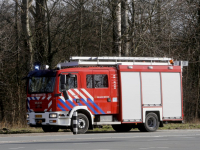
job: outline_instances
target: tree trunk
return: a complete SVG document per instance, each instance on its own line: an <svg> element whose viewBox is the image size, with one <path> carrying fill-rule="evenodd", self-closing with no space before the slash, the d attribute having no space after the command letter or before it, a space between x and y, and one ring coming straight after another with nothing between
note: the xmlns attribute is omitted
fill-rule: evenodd
<svg viewBox="0 0 200 150"><path fill-rule="evenodd" d="M130 45L129 40L129 36L128 29L129 31L128 16L128 0L122 0L122 10L121 8L122 12L121 11L122 15L121 13L122 17L122 26L121 24L122 28L122 32L123 42L124 40L123 44L122 48L123 48L122 52L123 56L129 56L129 49Z"/></svg>
<svg viewBox="0 0 200 150"><path fill-rule="evenodd" d="M80 31L79 38L79 44L78 55L81 56L83 55L83 50L82 41L83 27L83 15L84 1L83 0L79 0L80 13L79 26L80 27L79 31L80 29L79 33Z"/></svg>
<svg viewBox="0 0 200 150"><path fill-rule="evenodd" d="M113 5L113 53L112 51L113 55L119 56L120 58L121 54L121 0L114 0Z"/></svg>
<svg viewBox="0 0 200 150"><path fill-rule="evenodd" d="M200 1L198 1L198 8L197 12L198 16L198 20L196 21L198 21L197 32L197 41L198 43L197 46L198 44L197 49L196 61L196 65L197 81L197 96L196 105L195 118L198 119L199 110L200 94Z"/></svg>
<svg viewBox="0 0 200 150"><path fill-rule="evenodd" d="M102 40L103 36L102 38L103 32L103 15L104 11L103 13L104 0L103 0L102 5L102 10L100 11L102 11L101 15L101 19L100 32L100 36L99 49L99 57L101 54L101 50L102 52L101 48L102 50Z"/></svg>
<svg viewBox="0 0 200 150"><path fill-rule="evenodd" d="M131 55L135 54L137 51L135 47L136 47L135 44L135 2L134 1L136 0L132 0L131 5L132 3L132 14L131 25L132 23L131 28L131 32L132 30L131 35L131 52L128 53L131 53Z"/></svg>
<svg viewBox="0 0 200 150"><path fill-rule="evenodd" d="M156 44L158 48L159 50L161 46L161 38L162 40L161 31L161 0L157 0L157 29L155 37L156 35L156 40L157 42ZM154 48L153 52L153 56L156 56L156 53Z"/></svg>
<svg viewBox="0 0 200 150"><path fill-rule="evenodd" d="M22 5L21 16L21 20L23 33L22 37L23 36L25 52L24 58L26 65L25 67L26 71L32 70L33 68L33 51L32 44L31 40L32 42L32 38L29 22L29 1L27 0L22 0Z"/></svg>
<svg viewBox="0 0 200 150"><path fill-rule="evenodd" d="M35 3L36 1L36 6L35 23L35 27L36 43L36 49L35 60L43 64L46 64L47 62L47 60L45 50L45 40L46 42L45 33L46 26L45 21L45 4L46 0L36 0Z"/></svg>
<svg viewBox="0 0 200 150"><path fill-rule="evenodd" d="M52 53L51 48L51 42L50 27L50 14L47 4L46 0L45 1L45 2L47 13L47 37L48 41L47 39L48 45L48 52L47 56L48 56L47 60L48 64L50 67L51 69L52 67L51 66L53 58L51 54Z"/></svg>
<svg viewBox="0 0 200 150"><path fill-rule="evenodd" d="M19 115L20 117L21 111L21 86L20 71L21 73L20 66L20 59L19 44L19 34L18 29L19 31L18 22L18 0L16 0L15 3L15 27L14 25L15 33L16 40L15 49L16 53L17 51L16 64L16 80L17 94L16 92L17 96L17 106L19 106L15 109L17 109L17 113L18 119L19 120L18 123L21 121Z"/></svg>

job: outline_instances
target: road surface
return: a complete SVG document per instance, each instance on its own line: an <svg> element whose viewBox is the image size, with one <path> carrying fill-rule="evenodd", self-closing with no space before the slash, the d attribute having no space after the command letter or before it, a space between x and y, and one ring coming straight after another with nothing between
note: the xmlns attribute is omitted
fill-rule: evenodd
<svg viewBox="0 0 200 150"><path fill-rule="evenodd" d="M102 133L88 133L80 135L74 135L69 132L47 133L18 134L7 135L0 134L0 150L200 150L200 130L159 130L156 132L148 132L146 133L137 131L133 131L125 133L108 132Z"/></svg>

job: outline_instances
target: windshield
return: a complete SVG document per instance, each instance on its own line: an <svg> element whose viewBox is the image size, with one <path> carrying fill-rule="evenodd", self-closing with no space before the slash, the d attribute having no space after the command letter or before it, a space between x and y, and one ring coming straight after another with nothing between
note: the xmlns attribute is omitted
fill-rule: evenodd
<svg viewBox="0 0 200 150"><path fill-rule="evenodd" d="M55 79L55 77L31 77L29 80L29 93L52 93L54 89Z"/></svg>

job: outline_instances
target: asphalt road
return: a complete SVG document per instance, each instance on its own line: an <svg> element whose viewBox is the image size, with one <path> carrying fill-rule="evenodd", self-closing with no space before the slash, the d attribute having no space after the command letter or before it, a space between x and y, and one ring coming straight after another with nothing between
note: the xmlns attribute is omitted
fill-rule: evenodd
<svg viewBox="0 0 200 150"><path fill-rule="evenodd" d="M161 130L151 133L144 133L137 131L135 131L124 133L109 132L103 133L88 133L80 135L72 135L72 133L65 132L51 133L22 134L10 135L4 135L0 134L0 150L130 150L189 150L200 150L200 130Z"/></svg>

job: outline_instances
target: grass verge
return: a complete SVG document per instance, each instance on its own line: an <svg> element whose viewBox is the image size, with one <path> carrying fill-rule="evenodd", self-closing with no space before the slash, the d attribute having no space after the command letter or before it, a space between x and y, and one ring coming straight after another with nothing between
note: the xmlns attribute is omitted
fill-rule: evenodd
<svg viewBox="0 0 200 150"><path fill-rule="evenodd" d="M15 134L32 133L44 133L42 129L43 128L27 127L21 128L17 127L13 127L7 128L3 127L5 128L0 128L0 134ZM158 129L160 130L164 130L181 129L200 129L200 123L192 124L193 123L178 124L174 124L170 123L168 124L164 124L164 127ZM96 128L92 130L87 131L89 132L111 132L115 131L113 130L111 125L105 125L101 128ZM70 132L70 130L66 129L60 129L59 132ZM137 129L131 129L134 130L139 130Z"/></svg>

